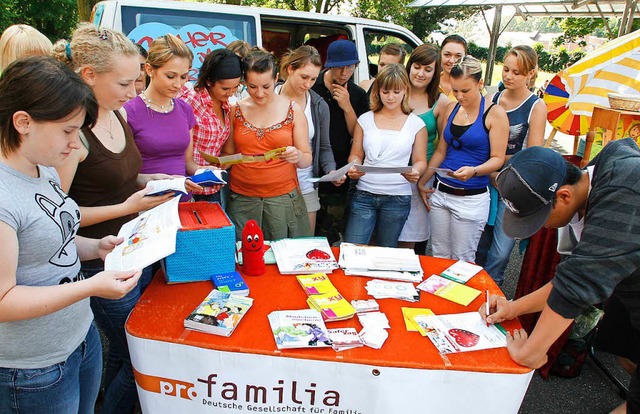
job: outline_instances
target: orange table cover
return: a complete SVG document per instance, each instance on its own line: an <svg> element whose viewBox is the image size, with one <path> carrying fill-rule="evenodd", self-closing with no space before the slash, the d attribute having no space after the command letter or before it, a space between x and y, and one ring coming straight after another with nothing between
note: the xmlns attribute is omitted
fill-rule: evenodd
<svg viewBox="0 0 640 414"><path fill-rule="evenodd" d="M380 311L386 314L390 324L389 337L380 350L365 347L339 352L329 348L310 348L277 350L267 317L273 310L291 310L307 308L305 293L293 275L280 275L275 265L267 265L266 274L256 277L242 275L250 289L250 297L254 298L253 305L230 337L217 336L185 329L182 322L199 304L213 288L212 282L198 282L166 285L162 271L158 272L132 312L126 326L128 333L139 338L182 344L222 351L361 364L404 368L427 369L443 369L497 373L523 374L531 371L511 361L506 348L477 351L441 356L427 337L423 337L417 332L407 332L400 307L430 308L435 314L444 314L476 311L484 301L484 293L466 307L422 291L420 302L410 302L394 299L379 299ZM372 298L366 293L365 284L371 278L356 276L345 276L340 268L328 275L336 288L347 300ZM452 264L452 260L422 256L420 260L426 277L432 274L438 274ZM482 291L488 289L493 294L503 294L484 270L469 281L467 285ZM356 317L347 320L327 323L328 328L353 327L359 331L362 327ZM515 320L506 322L502 325L509 330L520 328L519 322Z"/></svg>

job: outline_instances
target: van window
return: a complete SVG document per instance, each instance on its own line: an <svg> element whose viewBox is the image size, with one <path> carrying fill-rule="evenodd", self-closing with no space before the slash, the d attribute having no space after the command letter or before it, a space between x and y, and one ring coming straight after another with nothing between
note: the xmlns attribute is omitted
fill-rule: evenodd
<svg viewBox="0 0 640 414"><path fill-rule="evenodd" d="M192 65L194 69L190 75L190 79L195 79L198 69L207 54L214 50L225 47L234 40L244 40L253 46L257 43L256 30L256 21L254 16L187 10L122 6L122 31L133 41L147 48L155 38L170 33L177 35L191 48L194 55L194 60Z"/></svg>
<svg viewBox="0 0 640 414"><path fill-rule="evenodd" d="M414 42L409 39L402 37L397 33L392 33L371 29L364 29L364 36L367 53L367 60L369 71L369 77L374 78L377 74L377 67L380 51L385 44L395 43L401 45L407 53L405 62L402 62L403 66L407 62L409 56L417 46Z"/></svg>
<svg viewBox="0 0 640 414"><path fill-rule="evenodd" d="M275 54L279 58L288 49L294 49L304 44L312 45L317 48L324 62L326 55L326 49L331 42L338 39L348 39L352 38L351 33L347 27L338 23L333 23L322 21L299 20L287 19L275 19L262 16L262 42L264 47Z"/></svg>

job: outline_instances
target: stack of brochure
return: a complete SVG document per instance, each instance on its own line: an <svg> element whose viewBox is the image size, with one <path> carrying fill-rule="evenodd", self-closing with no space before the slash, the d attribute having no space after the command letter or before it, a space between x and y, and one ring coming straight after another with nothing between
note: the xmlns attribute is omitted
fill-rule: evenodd
<svg viewBox="0 0 640 414"><path fill-rule="evenodd" d="M332 345L333 349L338 352L345 350L356 348L364 346L364 343L355 328L339 328L335 329L328 329L329 336L333 344Z"/></svg>
<svg viewBox="0 0 640 414"><path fill-rule="evenodd" d="M395 280L407 282L418 283L422 281L423 274L418 255L411 249L381 247L358 245L343 242L340 246L339 264L344 270L345 275L354 275L371 277Z"/></svg>
<svg viewBox="0 0 640 414"><path fill-rule="evenodd" d="M308 296L307 301L309 307L320 312L325 321L336 321L351 318L356 312L354 308L337 290L331 282L326 274L322 273L317 273L312 275L298 275L297 279L305 291Z"/></svg>
<svg viewBox="0 0 640 414"><path fill-rule="evenodd" d="M305 237L307 238L282 239L272 242L271 247L273 251L280 274L311 274L319 272L330 273L339 266L336 261L327 239L324 237Z"/></svg>
<svg viewBox="0 0 640 414"><path fill-rule="evenodd" d="M365 287L369 295L370 295L377 299L394 298L414 302L420 301L419 293L412 283L402 282L394 282L372 279L366 283Z"/></svg>

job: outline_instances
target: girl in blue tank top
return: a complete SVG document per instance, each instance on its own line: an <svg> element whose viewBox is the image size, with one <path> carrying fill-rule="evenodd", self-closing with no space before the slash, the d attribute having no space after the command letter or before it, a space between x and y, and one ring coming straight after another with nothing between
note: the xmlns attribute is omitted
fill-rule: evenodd
<svg viewBox="0 0 640 414"><path fill-rule="evenodd" d="M481 79L482 69L479 61L471 56L466 56L451 70L452 90L458 102L449 104L446 111L447 121L441 135L442 137L425 173L419 181L418 187L425 203L430 210L432 248L434 257L442 257L473 262L479 239L487 219L489 210L488 175L503 166L508 135L508 120L505 112L501 107L491 104L487 105L481 93L483 83ZM435 168L439 168L432 188L426 188L425 184L436 174Z"/></svg>
<svg viewBox="0 0 640 414"><path fill-rule="evenodd" d="M502 78L505 89L492 97L491 101L505 109L509 122L509 138L506 150L505 161L524 148L543 145L547 111L545 103L529 89L535 84L537 65L537 54L530 46L515 46L505 56ZM497 190L491 185L491 192L492 206L488 221L479 243L476 255L476 263L485 267L496 283L501 284L515 241L504 234L502 227L502 217L505 207L500 198Z"/></svg>

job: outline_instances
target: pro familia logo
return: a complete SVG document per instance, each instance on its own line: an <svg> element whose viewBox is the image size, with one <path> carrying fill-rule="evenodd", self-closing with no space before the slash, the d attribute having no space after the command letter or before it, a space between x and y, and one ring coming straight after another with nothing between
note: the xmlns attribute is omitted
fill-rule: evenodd
<svg viewBox="0 0 640 414"><path fill-rule="evenodd" d="M147 391L169 396L177 397L189 400L193 400L197 397L197 393L195 389L195 384L183 381L167 378L142 374L134 369L135 380L141 388Z"/></svg>
<svg viewBox="0 0 640 414"><path fill-rule="evenodd" d="M300 384L298 380L287 381L283 379L274 380L277 384L265 385L251 384L220 380L215 372L204 378L198 378L197 381L206 384L206 397L203 403L209 405L208 399L219 399L229 402L264 404L288 404L331 407L340 407L340 393L336 390L318 388L317 383L311 381ZM195 400L198 395L194 383L156 376L143 374L134 369L134 373L137 384L146 391L177 398L189 400Z"/></svg>

